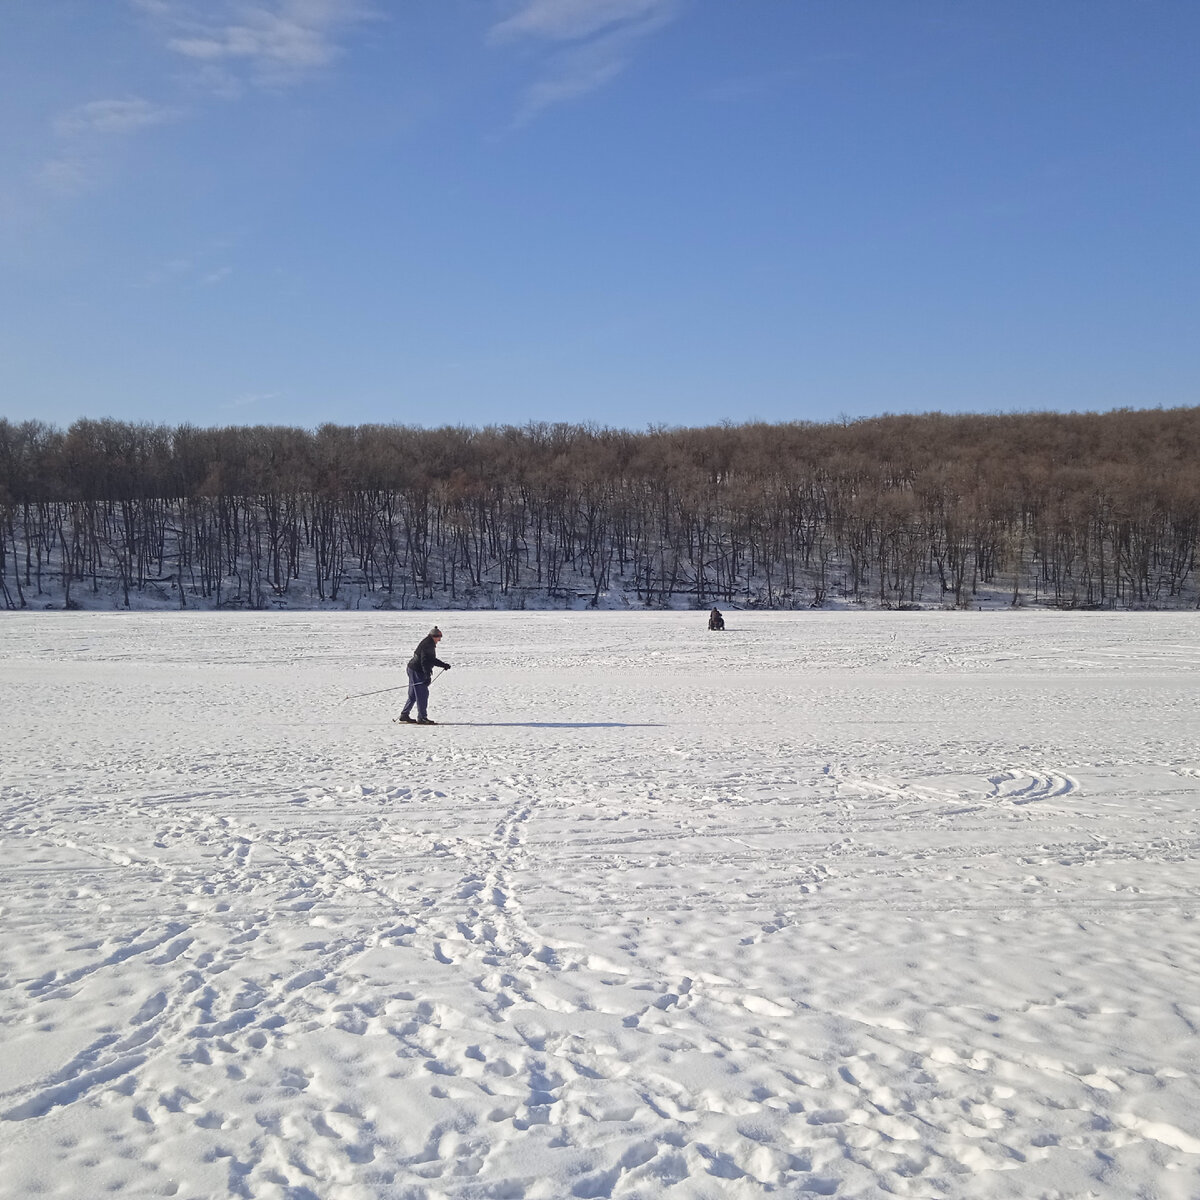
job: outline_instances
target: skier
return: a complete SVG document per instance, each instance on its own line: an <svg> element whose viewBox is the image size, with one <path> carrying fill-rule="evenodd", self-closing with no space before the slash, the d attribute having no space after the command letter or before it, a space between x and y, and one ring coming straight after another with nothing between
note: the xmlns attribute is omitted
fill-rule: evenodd
<svg viewBox="0 0 1200 1200"><path fill-rule="evenodd" d="M443 635L439 628L435 625L426 637L419 642L410 661L407 665L408 699L398 718L400 723L437 724L427 716L427 706L433 666L449 671L451 665L436 658L437 647ZM415 721L410 714L415 703L418 716Z"/></svg>
<svg viewBox="0 0 1200 1200"><path fill-rule="evenodd" d="M713 607L709 615L708 628L711 631L723 631L725 627L723 616L717 607Z"/></svg>

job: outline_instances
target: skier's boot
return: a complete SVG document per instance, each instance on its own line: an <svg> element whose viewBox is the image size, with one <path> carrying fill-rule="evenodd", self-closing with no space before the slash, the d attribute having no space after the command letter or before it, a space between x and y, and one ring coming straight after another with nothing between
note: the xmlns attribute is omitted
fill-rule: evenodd
<svg viewBox="0 0 1200 1200"><path fill-rule="evenodd" d="M402 713L395 719L400 723L416 723L412 717L406 714Z"/></svg>
<svg viewBox="0 0 1200 1200"><path fill-rule="evenodd" d="M422 717L417 719L416 723L424 725L434 725L438 723L427 717Z"/></svg>

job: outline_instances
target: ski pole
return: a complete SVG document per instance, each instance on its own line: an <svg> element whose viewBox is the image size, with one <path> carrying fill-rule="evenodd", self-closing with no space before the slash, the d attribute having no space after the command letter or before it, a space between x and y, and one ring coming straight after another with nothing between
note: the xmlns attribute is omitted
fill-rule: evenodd
<svg viewBox="0 0 1200 1200"><path fill-rule="evenodd" d="M406 688L408 683L365 693L345 696L341 702L354 699L364 698Z"/></svg>

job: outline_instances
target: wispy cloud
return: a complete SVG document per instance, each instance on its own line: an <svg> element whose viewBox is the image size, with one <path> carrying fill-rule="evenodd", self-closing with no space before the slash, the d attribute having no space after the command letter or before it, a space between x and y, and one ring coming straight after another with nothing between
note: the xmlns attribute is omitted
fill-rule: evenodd
<svg viewBox="0 0 1200 1200"><path fill-rule="evenodd" d="M281 88L297 84L316 71L329 65L344 53L340 38L352 27L379 15L365 0L129 0L138 9L154 20L162 30L167 48L196 65L202 83L211 90L234 96L249 87Z"/></svg>
<svg viewBox="0 0 1200 1200"><path fill-rule="evenodd" d="M144 290L168 286L192 289L219 286L234 274L234 267L222 261L228 257L234 243L230 240L222 238L197 247L191 254L177 256L163 261L150 268L133 286Z"/></svg>
<svg viewBox="0 0 1200 1200"><path fill-rule="evenodd" d="M234 98L253 88L278 88L298 84L314 72L331 64L344 53L342 41L351 27L379 16L369 0L126 0L129 9L142 15L160 39L163 49L196 68L192 81L204 93ZM92 192L109 178L123 148L134 136L184 117L185 109L134 96L95 100L60 115L52 124L53 148L32 175L43 192L74 198ZM194 112L195 86L190 104Z"/></svg>
<svg viewBox="0 0 1200 1200"><path fill-rule="evenodd" d="M498 45L521 43L548 46L540 77L527 89L516 123L525 123L548 107L588 94L606 85L626 68L641 42L677 17L683 0L523 0L519 7L492 27L489 40Z"/></svg>
<svg viewBox="0 0 1200 1200"><path fill-rule="evenodd" d="M559 41L573 41L616 29L644 22L659 23L673 15L677 6L674 0L526 0L517 11L493 27L492 37L498 39L528 36Z"/></svg>
<svg viewBox="0 0 1200 1200"><path fill-rule="evenodd" d="M91 134L106 135L122 135L175 120L180 116L180 110L137 98L94 101L83 105L59 117L55 124L55 131L62 137L86 136Z"/></svg>
<svg viewBox="0 0 1200 1200"><path fill-rule="evenodd" d="M61 197L77 197L91 191L102 177L102 160L97 154L85 155L76 152L54 156L43 163L33 173L34 182L47 191Z"/></svg>
<svg viewBox="0 0 1200 1200"><path fill-rule="evenodd" d="M37 171L37 178L43 187L60 195L71 196L89 192L103 178L114 155L127 138L143 130L175 121L182 116L182 110L133 97L89 102L60 115L52 124L57 150Z"/></svg>

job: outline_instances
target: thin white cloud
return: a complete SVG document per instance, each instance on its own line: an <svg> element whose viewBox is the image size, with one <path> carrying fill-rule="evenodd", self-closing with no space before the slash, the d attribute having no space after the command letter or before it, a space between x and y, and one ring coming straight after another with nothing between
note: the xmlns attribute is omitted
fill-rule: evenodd
<svg viewBox="0 0 1200 1200"><path fill-rule="evenodd" d="M34 181L48 192L64 197L73 197L85 194L93 189L101 175L99 160L94 156L86 156L76 153L62 155L46 160L33 174Z"/></svg>
<svg viewBox="0 0 1200 1200"><path fill-rule="evenodd" d="M546 108L585 95L602 87L619 74L628 63L628 55L616 52L606 39L602 43L559 57L547 74L529 87L526 91L520 119L527 120Z"/></svg>
<svg viewBox="0 0 1200 1200"><path fill-rule="evenodd" d="M107 135L122 135L175 120L180 116L180 110L137 98L92 101L59 117L55 123L55 131L59 136L68 138L92 134Z"/></svg>
<svg viewBox="0 0 1200 1200"><path fill-rule="evenodd" d="M658 22L671 15L675 7L674 0L527 0L516 12L493 27L492 37L500 40L525 36L560 41L570 41L589 37L606 30L649 21Z"/></svg>
<svg viewBox="0 0 1200 1200"><path fill-rule="evenodd" d="M45 190L66 197L83 195L92 190L103 180L113 157L126 139L146 129L175 121L182 115L181 110L134 97L89 102L60 115L52 125L58 149L35 172L36 181Z"/></svg>
<svg viewBox="0 0 1200 1200"><path fill-rule="evenodd" d="M378 15L364 0L130 0L162 28L167 48L199 67L198 79L209 89L227 95L237 94L247 86L278 87L294 85L315 71L329 65L344 53L339 39L349 28Z"/></svg>
<svg viewBox="0 0 1200 1200"><path fill-rule="evenodd" d="M368 0L125 0L130 8L141 14L159 34L166 49L193 65L201 90L231 98L244 93L248 87L278 87L292 85L336 60L343 52L339 39L354 25L378 16ZM57 147L33 173L37 185L44 191L67 197L84 195L102 185L110 175L123 140L183 117L184 110L137 97L93 100L59 116L52 125Z"/></svg>
<svg viewBox="0 0 1200 1200"><path fill-rule="evenodd" d="M522 43L552 47L542 64L540 77L527 89L516 121L521 125L549 107L588 94L606 85L626 68L642 42L678 16L681 0L523 0L519 7L493 26L489 36L494 45Z"/></svg>
<svg viewBox="0 0 1200 1200"><path fill-rule="evenodd" d="M224 261L235 246L236 239L222 237L196 247L192 252L178 255L160 262L146 271L143 277L131 286L148 289L166 286L193 288L213 287L222 284L234 274L235 268Z"/></svg>

